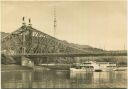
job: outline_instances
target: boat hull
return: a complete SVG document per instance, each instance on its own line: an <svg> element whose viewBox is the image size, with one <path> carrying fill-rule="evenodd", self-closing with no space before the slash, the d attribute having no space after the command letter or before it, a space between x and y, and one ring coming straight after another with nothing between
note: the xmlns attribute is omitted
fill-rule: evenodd
<svg viewBox="0 0 128 89"><path fill-rule="evenodd" d="M73 72L89 72L90 71L99 72L112 71L116 71L116 69L82 69L70 68L70 71Z"/></svg>
<svg viewBox="0 0 128 89"><path fill-rule="evenodd" d="M96 72L102 72L104 70L98 69L96 70L94 71Z"/></svg>
<svg viewBox="0 0 128 89"><path fill-rule="evenodd" d="M73 72L84 72L91 71L95 71L92 69L82 69L70 68L70 71Z"/></svg>

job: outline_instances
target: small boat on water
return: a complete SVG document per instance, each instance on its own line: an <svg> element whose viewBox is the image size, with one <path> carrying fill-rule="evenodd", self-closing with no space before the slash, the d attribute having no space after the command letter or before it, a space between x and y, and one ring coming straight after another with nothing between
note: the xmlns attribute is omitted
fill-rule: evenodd
<svg viewBox="0 0 128 89"><path fill-rule="evenodd" d="M104 71L111 71L116 70L116 64L111 62L101 62L91 61L87 61L83 63L78 63L77 62L76 67L72 68L70 68L70 71L82 72L91 71L99 72Z"/></svg>
<svg viewBox="0 0 128 89"><path fill-rule="evenodd" d="M102 72L102 70L100 69L96 69L95 72Z"/></svg>

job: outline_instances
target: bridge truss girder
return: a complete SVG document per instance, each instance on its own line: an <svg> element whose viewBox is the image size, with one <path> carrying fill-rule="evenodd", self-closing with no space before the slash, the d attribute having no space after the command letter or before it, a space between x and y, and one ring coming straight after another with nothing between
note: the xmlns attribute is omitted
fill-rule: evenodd
<svg viewBox="0 0 128 89"><path fill-rule="evenodd" d="M68 45L62 42L62 41L55 38L35 29L30 26L27 26L25 25L23 26L17 30L13 32L9 35L3 38L2 39L2 50L6 50L9 54L33 54L50 53L82 53L86 51L83 51L83 50L72 47L71 47Z"/></svg>

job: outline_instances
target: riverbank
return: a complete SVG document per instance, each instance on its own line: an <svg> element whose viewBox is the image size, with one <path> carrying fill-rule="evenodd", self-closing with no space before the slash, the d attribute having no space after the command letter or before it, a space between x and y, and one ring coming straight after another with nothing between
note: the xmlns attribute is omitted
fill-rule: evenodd
<svg viewBox="0 0 128 89"><path fill-rule="evenodd" d="M1 67L1 71L19 71L32 70L51 70L49 69L58 70L69 70L70 68L70 64L47 64L37 65L33 67L35 68L31 68L26 66L17 65L15 64L3 65L2 63Z"/></svg>
<svg viewBox="0 0 128 89"><path fill-rule="evenodd" d="M35 68L31 68L26 66L16 65L17 64L3 65L2 63L1 68L1 70L2 72L7 71L21 71L34 70L41 70L39 71L44 70L51 70L49 69L56 70L69 70L71 66L72 68L73 66L74 65L66 64L43 64L35 66L33 67ZM119 67L119 69L118 67L116 71L121 70L125 70L128 68L126 67Z"/></svg>
<svg viewBox="0 0 128 89"><path fill-rule="evenodd" d="M2 64L1 66L1 70L2 72L5 71L13 71L11 70L16 71L29 70L30 70L34 69L29 67L13 64L5 65Z"/></svg>
<svg viewBox="0 0 128 89"><path fill-rule="evenodd" d="M60 70L69 70L71 66L72 67L74 65L66 64L42 64L40 65L39 66L51 69Z"/></svg>

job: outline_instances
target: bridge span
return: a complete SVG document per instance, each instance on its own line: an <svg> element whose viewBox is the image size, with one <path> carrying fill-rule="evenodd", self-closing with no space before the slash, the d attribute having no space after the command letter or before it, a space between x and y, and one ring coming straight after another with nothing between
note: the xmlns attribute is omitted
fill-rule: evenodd
<svg viewBox="0 0 128 89"><path fill-rule="evenodd" d="M3 53L7 55L8 53L14 55L18 55L30 57L79 57L96 56L127 56L127 51L114 51L96 50L94 52L93 48L89 51L80 48L76 46L72 46L70 43L62 41L45 33L38 30L32 27L32 25L25 25L27 24L23 22L23 24L20 28L8 35L2 38L1 43L2 43L1 48L2 51L6 51L7 52Z"/></svg>
<svg viewBox="0 0 128 89"><path fill-rule="evenodd" d="M63 59L67 60L67 57L71 58L76 57L88 57L105 56L127 56L127 51L108 51L100 49L95 50L97 49L92 48L88 50L81 48L75 45L71 45L71 43L66 42L62 40L60 40L47 34L36 29L32 27L32 26L29 22L29 25L26 25L26 23L23 23L23 25L15 31L4 37L1 40L2 45L1 46L1 53L5 54L6 55L15 56L21 57L21 62L23 62L22 64L28 65L28 63L25 64L24 61L25 63L28 59L28 62L32 61L33 62L32 58L33 59L37 59L33 61L36 62L37 63L41 63L40 60L44 62L45 60L45 59L49 60L50 58L48 57L64 57ZM43 58L44 57L45 57L47 58ZM39 58L39 62L38 60ZM59 60L58 58L57 60Z"/></svg>

